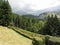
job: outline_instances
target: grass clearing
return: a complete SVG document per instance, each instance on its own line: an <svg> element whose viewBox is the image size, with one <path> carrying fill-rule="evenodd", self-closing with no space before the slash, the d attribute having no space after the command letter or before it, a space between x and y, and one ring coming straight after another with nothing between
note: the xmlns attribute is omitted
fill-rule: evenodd
<svg viewBox="0 0 60 45"><path fill-rule="evenodd" d="M45 39L45 35L38 34L31 32L24 30L21 29L20 32L24 34L25 35L30 36L28 37L34 38L38 40L40 40L40 42L41 42L45 41L42 39ZM57 42L60 43L60 37L52 36L48 36L51 38L49 40L53 42ZM19 29L17 30L19 31Z"/></svg>
<svg viewBox="0 0 60 45"><path fill-rule="evenodd" d="M44 36L39 34L38 34L28 31L15 27L8 27L14 29L14 31L15 31L20 34L21 34L26 37L30 39L36 38L35 39L41 42L39 43L43 45L44 45L44 39L43 41Z"/></svg>
<svg viewBox="0 0 60 45"><path fill-rule="evenodd" d="M42 45L45 44L43 43L46 35L37 34L32 32L27 31L19 28L13 27L12 27L14 30L28 37L32 39L35 38L37 40L39 40ZM50 37L49 40L53 42L57 42L60 43L60 37L48 36Z"/></svg>
<svg viewBox="0 0 60 45"><path fill-rule="evenodd" d="M49 40L55 42L59 42L60 44L60 37L57 37L53 36L55 37L52 36L51 35Z"/></svg>
<svg viewBox="0 0 60 45"><path fill-rule="evenodd" d="M32 39L32 38L36 38L37 40L41 39L41 41L43 37L44 39L44 36L40 34L38 34L25 30L15 27L9 27L20 33L27 36L28 37Z"/></svg>
<svg viewBox="0 0 60 45"><path fill-rule="evenodd" d="M10 29L6 27L0 26L0 45L32 45L32 40L28 39L29 38L24 37L21 35L17 33L11 29Z"/></svg>

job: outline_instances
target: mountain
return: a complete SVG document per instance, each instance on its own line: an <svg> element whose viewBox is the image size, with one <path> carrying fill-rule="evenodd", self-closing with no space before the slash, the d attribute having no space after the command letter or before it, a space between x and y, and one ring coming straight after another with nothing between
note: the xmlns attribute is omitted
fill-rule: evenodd
<svg viewBox="0 0 60 45"><path fill-rule="evenodd" d="M56 15L57 15L58 18L60 18L60 6L56 6L58 7L54 7L42 10L41 12L39 11L37 11L36 14L39 12L40 12L39 17L38 15L39 19L46 19L47 16L51 14Z"/></svg>
<svg viewBox="0 0 60 45"><path fill-rule="evenodd" d="M37 17L40 19L47 19L45 18L49 15L50 17L53 13L53 16L57 15L58 18L60 18L60 12L57 12L54 11L50 12L46 12L42 13Z"/></svg>
<svg viewBox="0 0 60 45"><path fill-rule="evenodd" d="M60 12L60 6L55 6L57 7L46 8L46 9L33 11L34 10L20 10L14 11L18 14L28 14L37 15L37 16L42 13L47 12ZM30 12L30 13L29 14L29 12Z"/></svg>
<svg viewBox="0 0 60 45"><path fill-rule="evenodd" d="M53 7L41 10L38 10L33 13L34 15L38 15L42 13L49 12L60 12L60 6L55 6L57 7Z"/></svg>
<svg viewBox="0 0 60 45"><path fill-rule="evenodd" d="M37 18L39 17L31 14L25 14L27 15L23 15L21 16L32 18Z"/></svg>
<svg viewBox="0 0 60 45"><path fill-rule="evenodd" d="M53 7L41 10L33 11L32 12L32 9L30 13L27 13L30 11L26 10L25 11L23 10L19 10L15 12L18 14L22 14L22 15L27 17L34 18L44 19L50 14L54 14L55 16L55 13L58 17L59 19L60 17L60 6L55 6L57 7Z"/></svg>

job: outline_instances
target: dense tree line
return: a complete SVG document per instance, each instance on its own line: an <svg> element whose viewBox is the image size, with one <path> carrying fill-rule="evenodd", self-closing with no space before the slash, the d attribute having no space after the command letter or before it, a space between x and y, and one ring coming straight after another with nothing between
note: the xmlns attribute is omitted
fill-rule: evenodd
<svg viewBox="0 0 60 45"><path fill-rule="evenodd" d="M21 16L17 14L13 14L11 20L12 20L11 23L12 21L11 25L24 29L29 31L37 33L39 29L40 31L40 29L42 28L39 28L43 26L43 22L38 20L39 19L34 18L24 17L26 16Z"/></svg>
<svg viewBox="0 0 60 45"><path fill-rule="evenodd" d="M47 20L44 26L39 32L40 32L45 35L50 35L55 36L60 35L60 22L58 18L57 19L57 15L53 16L53 13L52 15L47 17Z"/></svg>

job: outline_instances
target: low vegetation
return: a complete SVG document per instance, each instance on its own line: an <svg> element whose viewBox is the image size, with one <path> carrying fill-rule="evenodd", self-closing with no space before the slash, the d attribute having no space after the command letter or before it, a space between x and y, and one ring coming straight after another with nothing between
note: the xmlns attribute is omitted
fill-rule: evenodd
<svg viewBox="0 0 60 45"><path fill-rule="evenodd" d="M33 41L33 43L32 41L33 45L39 43L37 44L40 45L48 45L46 44L50 45L54 45L57 44L55 45L59 44L60 45L60 37L53 36L45 35L38 34L24 30L16 27L8 27L14 29L14 31L16 31L26 37L27 37ZM36 43L36 42L37 42L38 43Z"/></svg>
<svg viewBox="0 0 60 45"><path fill-rule="evenodd" d="M8 27L15 30L13 31L16 31L18 33L23 35L23 36L28 38L32 40L33 42L34 40L32 39L34 39L39 42L39 44L45 45L44 44L44 40L42 39L44 39L43 35L38 34L31 32L25 30L15 27Z"/></svg>

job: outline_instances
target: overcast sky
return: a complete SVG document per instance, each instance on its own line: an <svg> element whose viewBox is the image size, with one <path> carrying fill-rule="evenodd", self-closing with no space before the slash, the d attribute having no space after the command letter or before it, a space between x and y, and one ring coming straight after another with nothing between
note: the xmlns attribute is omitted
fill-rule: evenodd
<svg viewBox="0 0 60 45"><path fill-rule="evenodd" d="M17 10L28 10L31 11L29 10L37 11L35 10L40 10L48 8L53 7L60 5L60 0L9 0L9 2L12 7L12 9Z"/></svg>

